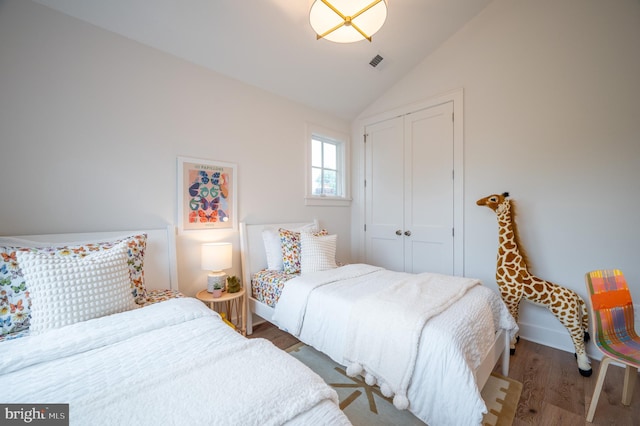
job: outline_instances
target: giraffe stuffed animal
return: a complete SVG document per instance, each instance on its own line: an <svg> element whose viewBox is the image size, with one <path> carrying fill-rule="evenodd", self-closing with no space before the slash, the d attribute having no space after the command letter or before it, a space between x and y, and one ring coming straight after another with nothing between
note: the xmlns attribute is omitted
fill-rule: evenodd
<svg viewBox="0 0 640 426"><path fill-rule="evenodd" d="M592 372L589 359L586 354L585 344L589 339L587 310L583 299L574 291L536 277L529 272L525 259L519 248L518 241L509 194L505 193L488 196L477 201L477 205L489 207L497 214L499 230L499 243L497 259L496 280L503 300L514 319L518 322L519 305L523 298L549 309L553 314L566 328L570 334L574 345L577 362L580 374L586 377L590 376ZM515 353L515 345L518 339L515 335L511 342L511 354Z"/></svg>

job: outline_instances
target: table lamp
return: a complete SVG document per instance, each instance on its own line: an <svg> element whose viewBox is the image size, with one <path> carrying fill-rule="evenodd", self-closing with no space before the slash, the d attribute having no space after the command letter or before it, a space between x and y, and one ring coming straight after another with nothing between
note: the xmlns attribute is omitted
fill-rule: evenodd
<svg viewBox="0 0 640 426"><path fill-rule="evenodd" d="M214 287L225 289L226 275L222 270L232 268L232 244L227 242L221 242L219 243L208 243L202 244L201 251L201 268L210 271L207 278L207 291L213 293Z"/></svg>

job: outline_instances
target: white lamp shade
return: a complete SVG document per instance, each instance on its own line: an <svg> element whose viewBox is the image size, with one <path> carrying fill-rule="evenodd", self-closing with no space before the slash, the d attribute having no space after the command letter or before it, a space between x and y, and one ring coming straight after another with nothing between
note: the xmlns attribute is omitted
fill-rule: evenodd
<svg viewBox="0 0 640 426"><path fill-rule="evenodd" d="M219 243L206 243L201 246L201 268L205 270L214 271L221 271L232 267L232 244L227 242L223 242Z"/></svg>
<svg viewBox="0 0 640 426"><path fill-rule="evenodd" d="M328 31L345 21L341 17L321 0L315 0L311 7L309 17L311 26L318 35L323 35ZM376 33L383 25L387 16L387 7L386 0L383 0L364 12L352 19L352 23L359 28L369 37ZM344 25L339 28L322 37L333 42L344 43L348 43L360 41L366 38L351 25ZM329 0L329 3L333 6L345 17L351 17L370 5L375 0Z"/></svg>

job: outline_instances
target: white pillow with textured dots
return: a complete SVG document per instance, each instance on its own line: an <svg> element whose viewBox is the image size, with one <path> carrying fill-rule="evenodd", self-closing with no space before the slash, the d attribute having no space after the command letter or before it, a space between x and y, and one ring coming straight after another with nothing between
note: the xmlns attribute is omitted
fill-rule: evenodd
<svg viewBox="0 0 640 426"><path fill-rule="evenodd" d="M338 268L335 260L337 239L337 235L315 235L311 233L302 232L300 235L301 251L300 260L301 274Z"/></svg>
<svg viewBox="0 0 640 426"><path fill-rule="evenodd" d="M133 309L137 306L131 291L131 283L127 259L127 245L123 241L107 251L97 252L81 258L69 256L52 256L48 254L33 252L17 252L16 256L30 293L32 303L31 310L31 334L41 333L49 329L58 328L78 322Z"/></svg>

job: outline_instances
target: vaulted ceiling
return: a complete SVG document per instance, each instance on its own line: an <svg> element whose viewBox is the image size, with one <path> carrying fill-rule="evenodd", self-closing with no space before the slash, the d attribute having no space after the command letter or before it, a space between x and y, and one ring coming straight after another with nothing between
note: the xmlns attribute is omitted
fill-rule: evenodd
<svg viewBox="0 0 640 426"><path fill-rule="evenodd" d="M307 19L312 0L33 0L61 12L233 78L347 120L352 119L483 9L491 0L388 0L388 17L382 29L374 35L372 42L364 41L348 44L340 44L317 39ZM384 59L374 68L368 64L377 54Z"/></svg>

